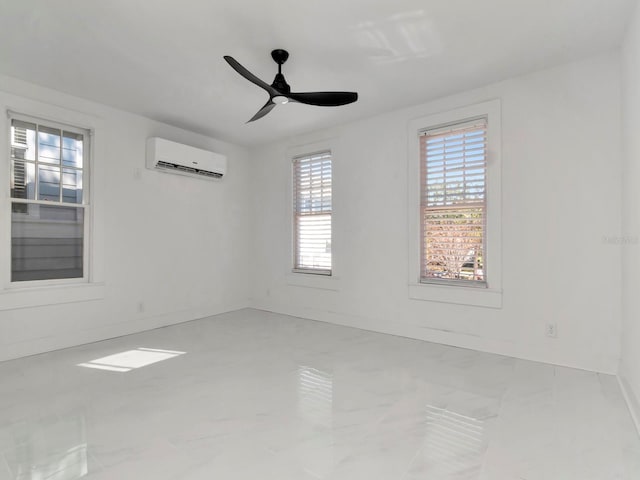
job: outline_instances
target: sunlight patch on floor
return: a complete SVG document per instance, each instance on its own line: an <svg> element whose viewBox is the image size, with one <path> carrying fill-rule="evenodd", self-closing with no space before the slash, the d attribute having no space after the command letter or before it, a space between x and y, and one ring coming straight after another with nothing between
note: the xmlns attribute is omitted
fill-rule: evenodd
<svg viewBox="0 0 640 480"><path fill-rule="evenodd" d="M125 372L146 366L187 353L184 352L141 347L136 349L123 352L92 360L87 363L81 363L77 366L120 372Z"/></svg>

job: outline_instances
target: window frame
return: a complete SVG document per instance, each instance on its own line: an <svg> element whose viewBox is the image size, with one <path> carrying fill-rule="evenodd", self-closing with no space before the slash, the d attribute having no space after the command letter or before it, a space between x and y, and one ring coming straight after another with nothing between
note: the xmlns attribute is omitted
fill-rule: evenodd
<svg viewBox="0 0 640 480"><path fill-rule="evenodd" d="M305 274L329 277L333 276L333 251L331 252L331 269L309 268L297 267L298 248L299 242L297 235L296 219L297 219L295 204L296 204L296 162L303 159L328 154L330 158L331 166L331 211L329 212L330 220L331 244L331 249L333 249L333 153L331 149L322 149L318 150L296 155L291 158L291 177L292 219L291 223L292 233L292 267L291 272L295 274Z"/></svg>
<svg viewBox="0 0 640 480"><path fill-rule="evenodd" d="M6 169L7 174L5 184L7 202L3 202L2 208L9 210L6 223L8 234L8 241L3 242L7 248L3 248L5 260L1 262L3 285L6 290L28 290L48 287L79 286L90 284L92 277L91 265L92 253L92 224L93 220L92 203L92 187L93 181L92 168L94 147L93 142L93 129L54 119L7 110L7 121L5 125L5 137L7 141L7 147L5 151ZM31 204L51 206L64 206L83 209L83 277L19 281L12 281L11 276L11 241L12 237L11 228L11 207L13 203ZM11 124L14 119L20 121L62 130L83 135L83 194L82 203L54 202L36 199L30 200L13 198L10 191L12 168L11 150L12 146L11 131Z"/></svg>
<svg viewBox="0 0 640 480"><path fill-rule="evenodd" d="M409 153L408 159L409 269L409 299L432 301L495 308L502 308L501 217L501 105L499 98L480 103L428 115L411 120L408 127ZM421 221L421 174L420 133L448 125L453 125L482 117L487 118L487 151L485 184L486 190L485 258L484 262L487 273L485 280L486 284L478 284L447 280L422 280L421 275L422 230Z"/></svg>
<svg viewBox="0 0 640 480"><path fill-rule="evenodd" d="M486 198L487 174L486 170L488 157L488 151L484 159L484 183L485 197L482 203L483 218L482 223L482 236L483 280L474 280L428 277L423 276L422 265L423 256L427 254L423 249L425 245L425 238L427 233L424 229L424 223L421 223L421 250L420 254L421 262L421 266L420 283L442 285L446 284L464 286L479 288L487 288L488 269L485 261L486 255L486 233L487 229L486 220L487 203ZM438 131L449 130L447 133L453 136L458 135L472 125L483 124L477 130L483 129L486 135L488 128L488 120L486 116L482 116L471 119L467 119L444 125L440 125L430 128L424 130L419 133L420 142L423 142L424 137L435 136L439 135ZM429 171L421 152L420 158L421 176L420 182L421 206L421 217L423 213L422 209L430 210L453 210L456 208L462 209L477 208L479 206L468 203L462 203L449 207L445 205L441 207L429 207L422 204L424 196L424 183L429 175Z"/></svg>
<svg viewBox="0 0 640 480"><path fill-rule="evenodd" d="M291 287L304 288L329 292L336 292L341 290L341 284L340 269L342 264L340 254L341 250L339 230L335 226L340 224L339 194L340 190L340 177L339 173L342 148L339 137L321 137L308 137L302 143L285 146L282 158L282 169L286 172L285 193L284 197L285 205L282 219L284 227L287 231L289 241L286 247L286 262L282 266L282 274L284 284ZM315 152L330 151L332 156L332 264L331 275L318 275L313 273L293 272L292 269L295 252L294 243L293 207L294 203L292 162L294 158Z"/></svg>

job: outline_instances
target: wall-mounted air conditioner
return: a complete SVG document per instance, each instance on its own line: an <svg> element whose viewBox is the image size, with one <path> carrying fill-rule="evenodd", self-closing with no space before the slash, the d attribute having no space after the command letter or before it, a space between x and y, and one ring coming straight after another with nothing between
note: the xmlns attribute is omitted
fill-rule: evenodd
<svg viewBox="0 0 640 480"><path fill-rule="evenodd" d="M209 179L220 178L226 174L227 160L226 156L209 151L174 142L157 137L152 137L147 140L146 163L147 168L158 171Z"/></svg>

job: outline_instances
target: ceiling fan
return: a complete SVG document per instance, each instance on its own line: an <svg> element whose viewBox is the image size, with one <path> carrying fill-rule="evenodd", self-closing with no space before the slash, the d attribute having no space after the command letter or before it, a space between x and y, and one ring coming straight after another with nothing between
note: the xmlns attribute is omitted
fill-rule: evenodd
<svg viewBox="0 0 640 480"><path fill-rule="evenodd" d="M282 66L287 60L289 56L288 52L282 49L276 49L271 52L272 59L278 64L278 71L271 86L251 73L231 56L224 56L224 58L233 69L246 79L260 87L269 93L269 100L247 123L260 119L270 112L277 104L285 104L290 101L319 106L340 106L355 102L359 95L355 92L306 92L298 93L292 92L281 71Z"/></svg>

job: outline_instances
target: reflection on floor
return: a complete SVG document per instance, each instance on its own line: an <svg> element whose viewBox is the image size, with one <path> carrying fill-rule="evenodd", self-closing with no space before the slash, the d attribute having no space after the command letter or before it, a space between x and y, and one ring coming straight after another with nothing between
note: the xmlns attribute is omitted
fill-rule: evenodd
<svg viewBox="0 0 640 480"><path fill-rule="evenodd" d="M614 377L356 330L252 310L244 310L203 320L0 364L0 480L163 479L394 480L539 480L640 479L640 443ZM81 368L79 363L113 367L109 369Z"/></svg>
<svg viewBox="0 0 640 480"><path fill-rule="evenodd" d="M14 440L14 447L5 453L5 459L12 473L9 477L21 480L56 480L77 479L85 477L88 472L84 417L79 415L71 415L62 419L53 415L46 417L40 417L36 422L25 420L16 423L11 426L11 433Z"/></svg>

